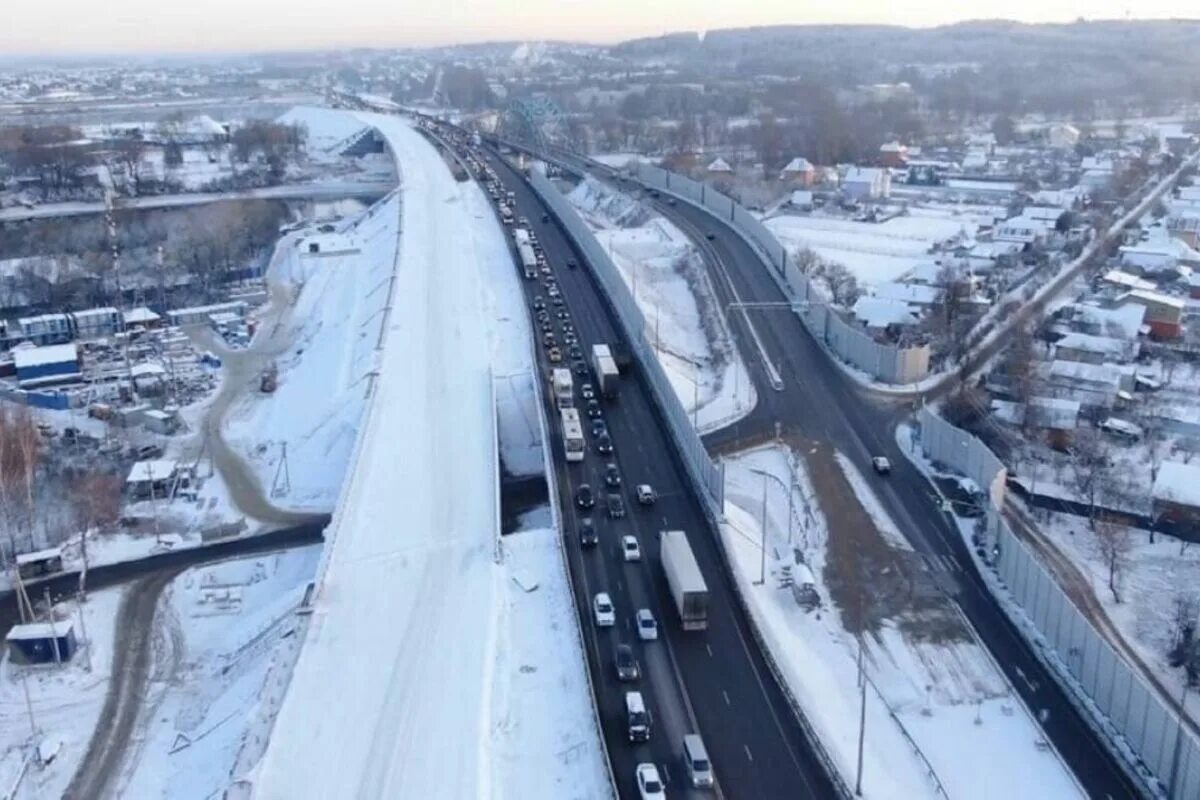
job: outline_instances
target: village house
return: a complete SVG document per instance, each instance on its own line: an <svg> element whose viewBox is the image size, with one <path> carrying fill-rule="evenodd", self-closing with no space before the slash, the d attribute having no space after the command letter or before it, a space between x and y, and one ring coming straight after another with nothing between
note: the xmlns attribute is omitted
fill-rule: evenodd
<svg viewBox="0 0 1200 800"><path fill-rule="evenodd" d="M859 201L885 199L890 196L891 178L889 170L885 168L854 167L850 167L842 181L843 193L848 200Z"/></svg>
<svg viewBox="0 0 1200 800"><path fill-rule="evenodd" d="M1182 321L1186 303L1184 299L1156 292L1141 290L1132 290L1117 300L1117 305L1140 305L1146 309L1145 322L1152 337L1157 339L1168 340L1178 339L1182 334Z"/></svg>

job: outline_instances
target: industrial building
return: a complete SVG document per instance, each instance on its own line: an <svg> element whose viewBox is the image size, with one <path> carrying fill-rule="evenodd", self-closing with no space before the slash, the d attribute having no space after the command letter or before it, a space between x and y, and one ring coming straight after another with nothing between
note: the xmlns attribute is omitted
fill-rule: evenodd
<svg viewBox="0 0 1200 800"><path fill-rule="evenodd" d="M26 389L47 386L81 379L81 365L77 346L73 343L37 347L22 347L13 351L13 359L20 388Z"/></svg>

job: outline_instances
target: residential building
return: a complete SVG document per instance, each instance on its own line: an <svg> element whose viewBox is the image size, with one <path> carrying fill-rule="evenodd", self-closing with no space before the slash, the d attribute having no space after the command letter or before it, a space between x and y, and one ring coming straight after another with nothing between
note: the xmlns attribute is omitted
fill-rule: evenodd
<svg viewBox="0 0 1200 800"><path fill-rule="evenodd" d="M884 199L890 196L891 178L889 170L885 168L854 167L850 167L842 181L844 194L849 200L862 201Z"/></svg>
<svg viewBox="0 0 1200 800"><path fill-rule="evenodd" d="M879 158L879 165L886 168L902 168L907 165L908 157L908 148L896 141L892 141L884 144L880 147Z"/></svg>
<svg viewBox="0 0 1200 800"><path fill-rule="evenodd" d="M816 180L816 171L814 165L803 157L795 157L781 171L780 179L793 185L805 188L812 186Z"/></svg>
<svg viewBox="0 0 1200 800"><path fill-rule="evenodd" d="M1063 123L1057 123L1050 126L1047 130L1047 141L1052 148L1063 150L1068 150L1075 147L1080 138L1080 131L1072 125Z"/></svg>
<svg viewBox="0 0 1200 800"><path fill-rule="evenodd" d="M1108 409L1116 405L1120 392L1127 391L1125 376L1117 367L1107 364L1097 364L1060 360L1053 360L1044 370L1047 384L1053 397L1075 400L1087 407Z"/></svg>
<svg viewBox="0 0 1200 800"><path fill-rule="evenodd" d="M1055 343L1054 355L1056 359L1094 364L1111 363L1127 363L1135 358L1140 348L1138 341L1075 332L1071 332Z"/></svg>
<svg viewBox="0 0 1200 800"><path fill-rule="evenodd" d="M1174 461L1164 461L1160 465L1151 490L1153 512L1156 519L1179 531L1186 531L1194 535L1200 525L1200 464L1191 464Z"/></svg>
<svg viewBox="0 0 1200 800"><path fill-rule="evenodd" d="M1137 339L1145 325L1146 307L1135 303L1111 307L1103 307L1089 303L1077 303L1065 306L1062 312L1064 318L1068 319L1073 329L1086 333L1130 340Z"/></svg>
<svg viewBox="0 0 1200 800"><path fill-rule="evenodd" d="M875 297L919 307L929 307L938 303L942 292L938 287L916 283L884 282L877 285L872 292Z"/></svg>
<svg viewBox="0 0 1200 800"><path fill-rule="evenodd" d="M1151 336L1158 339L1178 339L1182 334L1182 326L1183 314L1186 304L1184 299L1156 292L1141 290L1133 290L1123 295L1118 301L1118 305L1136 304L1145 307L1145 324L1149 326Z"/></svg>
<svg viewBox="0 0 1200 800"><path fill-rule="evenodd" d="M851 310L854 315L870 331L877 334L882 333L893 327L902 328L912 327L920 321L920 310L900 301L872 296L863 296L858 299Z"/></svg>
<svg viewBox="0 0 1200 800"><path fill-rule="evenodd" d="M1155 291L1159 288L1155 283L1146 279L1118 269L1113 269L1104 274L1100 280L1101 284L1111 286L1126 291L1134 290Z"/></svg>
<svg viewBox="0 0 1200 800"><path fill-rule="evenodd" d="M721 157L717 157L707 166L706 171L711 174L731 174L733 170L729 163Z"/></svg>
<svg viewBox="0 0 1200 800"><path fill-rule="evenodd" d="M1081 408L1081 403L1077 400L1062 398L1032 397L1028 402L1024 417L1026 424L1036 428L1052 430L1069 431L1076 429Z"/></svg>
<svg viewBox="0 0 1200 800"><path fill-rule="evenodd" d="M993 236L996 241L1002 241L1015 242L1026 245L1044 242L1054 229L1054 224L1041 219L1021 215L999 223Z"/></svg>

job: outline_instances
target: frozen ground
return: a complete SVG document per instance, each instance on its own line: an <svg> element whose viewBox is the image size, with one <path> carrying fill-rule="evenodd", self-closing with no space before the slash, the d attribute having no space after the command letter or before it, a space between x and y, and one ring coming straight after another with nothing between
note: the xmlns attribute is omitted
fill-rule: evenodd
<svg viewBox="0 0 1200 800"><path fill-rule="evenodd" d="M276 505L303 511L331 511L348 467L377 361L377 352L396 255L400 208L399 194L392 194L361 214L336 224L337 233L325 235L314 230L299 231L281 243L282 255L273 260L269 277L273 295L281 294L293 303L277 323L257 335L278 343L278 387L272 396L258 393L254 375L241 376L249 385L225 417L225 438L254 469L260 483ZM308 253L308 242L319 243L322 253Z"/></svg>
<svg viewBox="0 0 1200 800"><path fill-rule="evenodd" d="M503 573L492 560L499 526L497 453L478 255L463 191L431 145L399 118L360 114L387 138L401 168L403 199L400 247L378 378L322 559L313 614L265 755L245 777L257 798L488 796L495 784L488 754L498 607L504 592Z"/></svg>
<svg viewBox="0 0 1200 800"><path fill-rule="evenodd" d="M0 665L0 785L7 794L16 783L29 750L30 725L25 689L45 751L57 751L53 761L42 769L32 765L18 789L9 797L13 800L36 800L62 796L84 754L104 703L112 659L113 629L122 593L120 588L90 593L83 607L83 624L79 625L79 611L73 602L58 605L56 615L63 625L68 618L74 620L81 648L72 661L62 666L24 666L11 663L6 650Z"/></svg>
<svg viewBox="0 0 1200 800"><path fill-rule="evenodd" d="M911 620L894 619L862 635L868 679L863 787L866 798L935 798L936 787L911 742L915 742L950 797L992 798L1029 797L1065 798L1083 795L1054 752L1042 748L1040 731L972 635L915 636ZM788 520L789 467L785 449L763 448L727 460L727 523L721 530L735 566L735 576L786 679L848 783L854 784L860 696L856 678L857 638L846 630L845 612L833 602L827 580L830 554L837 552L838 527L830 525L820 507L809 503L816 494L801 461L797 463L792 525ZM785 565L791 565L792 577L802 582L805 572L796 564L795 553L803 555L822 604L818 610L804 611L781 582ZM762 498L765 484L768 554L765 584L759 586ZM850 481L856 495L866 489L860 477Z"/></svg>
<svg viewBox="0 0 1200 800"><path fill-rule="evenodd" d="M731 339L698 253L685 235L666 219L648 212L637 201L588 177L568 196L619 269L646 318L648 339L656 344L658 358L685 410L694 414L698 429L704 433L727 425L753 411L756 393Z"/></svg>
<svg viewBox="0 0 1200 800"><path fill-rule="evenodd" d="M952 240L966 241L974 237L979 221L974 214L961 217L943 217L925 214L896 217L880 224L819 216L777 216L764 221L766 226L792 254L808 247L827 260L843 264L856 276L861 284L868 286L898 279L917 265L931 260L930 249L936 244Z"/></svg>
<svg viewBox="0 0 1200 800"><path fill-rule="evenodd" d="M561 541L547 507L523 517L520 530L505 537L505 590L501 598L495 654L490 757L493 776L493 797L497 800L549 800L600 797L609 777L592 717L591 698L570 590L560 549Z"/></svg>
<svg viewBox="0 0 1200 800"><path fill-rule="evenodd" d="M295 614L320 557L321 545L224 562L185 571L170 584L155 616L156 635L164 646L155 648L154 674L115 791L121 797L199 799L219 796L228 784L229 775L250 728L267 679L272 650L295 635L298 622Z"/></svg>

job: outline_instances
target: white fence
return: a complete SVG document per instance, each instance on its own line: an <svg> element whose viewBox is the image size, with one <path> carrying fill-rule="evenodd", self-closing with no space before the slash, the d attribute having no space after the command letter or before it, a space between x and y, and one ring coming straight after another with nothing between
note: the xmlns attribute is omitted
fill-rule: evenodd
<svg viewBox="0 0 1200 800"><path fill-rule="evenodd" d="M714 517L719 519L723 506L723 471L710 458L688 415L661 367L646 333L645 319L619 272L590 230L550 179L537 170L530 170L530 184L563 226L593 274L613 309L630 351L646 380L657 406L661 409L691 479L695 482Z"/></svg>
<svg viewBox="0 0 1200 800"><path fill-rule="evenodd" d="M789 298L808 329L840 359L880 381L893 384L915 383L929 374L929 348L925 345L903 348L875 341L872 337L844 320L830 308L830 299L797 268L784 247L764 225L744 208L729 197L707 185L657 167L638 163L635 176L644 184L675 195L705 209L724 220L754 246L766 267Z"/></svg>
<svg viewBox="0 0 1200 800"><path fill-rule="evenodd" d="M990 492L991 502L987 515L988 531L998 552L992 565L996 573L1041 639L1039 643L1052 657L1045 659L1062 675L1069 691L1084 700L1083 709L1107 737L1121 739L1149 774L1160 784L1163 795L1171 800L1200 799L1200 744L1174 711L1116 651L1077 608L1024 542L1015 535L1001 515L1006 471L1000 460L979 440L923 408L919 416L922 448L929 458L965 475Z"/></svg>

